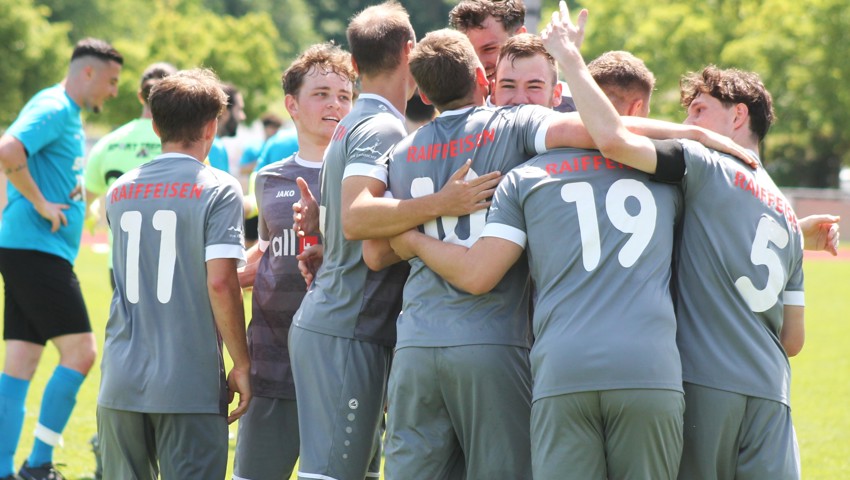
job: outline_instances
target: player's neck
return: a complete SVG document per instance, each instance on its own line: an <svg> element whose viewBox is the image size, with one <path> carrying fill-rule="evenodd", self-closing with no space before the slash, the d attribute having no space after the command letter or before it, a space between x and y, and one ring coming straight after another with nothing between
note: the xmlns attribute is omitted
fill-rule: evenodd
<svg viewBox="0 0 850 480"><path fill-rule="evenodd" d="M298 155L304 160L312 162L322 162L325 150L330 139L327 139L324 143L316 140L307 135L298 134Z"/></svg>
<svg viewBox="0 0 850 480"><path fill-rule="evenodd" d="M201 162L206 158L209 152L210 143L200 142L186 144L179 142L168 142L162 144L162 154L168 154L173 153L187 155Z"/></svg>
<svg viewBox="0 0 850 480"><path fill-rule="evenodd" d="M748 129L742 128L735 131L730 138L741 146L754 152L759 155L761 155L759 149L759 143L757 137Z"/></svg>
<svg viewBox="0 0 850 480"><path fill-rule="evenodd" d="M84 106L82 90L79 82L74 81L71 77L67 76L59 83L64 89L67 95L74 101L76 105L82 109Z"/></svg>
<svg viewBox="0 0 850 480"><path fill-rule="evenodd" d="M367 77L361 77L361 93L366 93L378 95L386 99L401 113L405 113L408 98L407 79L407 74L403 71L398 69L395 71L375 76Z"/></svg>

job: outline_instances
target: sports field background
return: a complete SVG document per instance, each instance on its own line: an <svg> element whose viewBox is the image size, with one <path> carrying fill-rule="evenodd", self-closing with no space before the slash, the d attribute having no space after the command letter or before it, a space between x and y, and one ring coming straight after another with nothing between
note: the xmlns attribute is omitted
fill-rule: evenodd
<svg viewBox="0 0 850 480"><path fill-rule="evenodd" d="M803 461L803 477L807 480L848 478L850 470L850 247L844 247L838 260L822 255L808 256L805 264L806 286L806 343L800 355L791 361L793 375L792 398L793 416ZM96 431L96 401L100 375L99 360L82 387L74 413L64 434L65 445L56 452L55 461L66 466L59 468L71 480L93 478L95 464L89 441ZM82 285L95 333L101 346L111 297L111 291L107 275L106 255L90 241L86 241L80 253L75 268ZM59 357L52 346L48 346L30 388L24 429L16 458L16 465L20 465L29 453L33 442L33 430L38 416L41 393ZM228 479L231 472L237 425L232 425L231 432ZM0 355L5 347L0 343Z"/></svg>

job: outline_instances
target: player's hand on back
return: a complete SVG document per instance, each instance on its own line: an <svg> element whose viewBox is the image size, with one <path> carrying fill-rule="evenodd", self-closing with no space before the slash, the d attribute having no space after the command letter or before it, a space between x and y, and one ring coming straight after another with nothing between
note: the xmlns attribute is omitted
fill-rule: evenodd
<svg viewBox="0 0 850 480"><path fill-rule="evenodd" d="M239 399L237 407L229 414L227 420L229 425L246 413L252 396L250 384L250 379L249 368L240 368L234 367L229 373L227 378L228 394L228 404L232 403L235 393L239 393Z"/></svg>
<svg viewBox="0 0 850 480"><path fill-rule="evenodd" d="M296 182L301 194L299 201L293 204L293 229L300 238L319 231L319 207L307 183L302 177L297 177Z"/></svg>
<svg viewBox="0 0 850 480"><path fill-rule="evenodd" d="M501 173L497 171L474 177L475 173L471 171L471 160L467 160L459 169L455 171L444 186L436 195L439 202L438 208L442 216L451 216L460 217L489 207L492 202L489 201L502 177Z"/></svg>

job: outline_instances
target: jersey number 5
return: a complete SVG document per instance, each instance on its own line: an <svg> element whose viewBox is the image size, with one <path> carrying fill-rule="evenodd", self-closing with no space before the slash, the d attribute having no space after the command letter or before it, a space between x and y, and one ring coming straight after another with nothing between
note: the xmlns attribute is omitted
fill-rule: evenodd
<svg viewBox="0 0 850 480"><path fill-rule="evenodd" d="M621 179L612 184L606 195L605 208L607 215L615 228L631 235L618 254L618 259L623 268L629 268L636 262L648 245L654 233L657 214L656 202L650 190L641 182L631 179ZM586 271L591 272L599 265L601 254L601 245L596 205L592 185L586 182L577 182L564 185L561 189L561 198L568 203L575 203L581 239L583 265ZM631 197L639 202L640 210L637 215L630 214L626 207L626 200Z"/></svg>
<svg viewBox="0 0 850 480"><path fill-rule="evenodd" d="M173 281L176 258L176 235L177 215L173 210L157 210L152 217L152 225L154 229L160 232L160 247L157 274L157 298L159 302L164 304L169 302L172 294ZM126 253L125 280L125 288L127 300L131 303L138 304L140 296L140 244L143 219L140 211L128 211L123 213L120 219L120 228L128 234Z"/></svg>
<svg viewBox="0 0 850 480"><path fill-rule="evenodd" d="M750 259L753 265L765 265L768 270L768 279L763 289L757 289L749 277L743 276L736 280L735 285L739 292L744 298L751 310L756 313L761 313L771 308L777 301L780 293L784 287L786 280L786 274L779 257L776 252L769 248L770 242L782 250L787 246L789 239L788 233L773 219L767 216L762 216L757 227L756 233L751 250Z"/></svg>

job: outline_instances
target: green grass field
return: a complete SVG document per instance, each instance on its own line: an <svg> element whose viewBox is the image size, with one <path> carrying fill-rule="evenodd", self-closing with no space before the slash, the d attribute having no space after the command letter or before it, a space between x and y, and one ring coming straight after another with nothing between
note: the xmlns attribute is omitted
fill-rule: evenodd
<svg viewBox="0 0 850 480"><path fill-rule="evenodd" d="M850 394L850 307L850 261L807 260L805 267L807 295L807 341L802 353L792 360L793 379L792 396L793 415L802 455L804 478L809 480L845 478L850 468L850 410L846 407ZM97 366L90 374L80 393L75 411L64 433L65 446L57 450L55 461L66 465L61 469L69 479L88 479L93 477L94 459L88 441L96 433L96 402L100 373ZM95 332L102 343L111 293L107 277L105 255L92 252L90 247L84 246L76 265L76 271L81 281ZM31 386L24 429L16 458L16 465L20 465L29 453L33 440L33 431L38 415L41 392L57 361L55 349L48 347ZM236 430L235 425L231 427L229 478ZM0 354L5 350L0 344Z"/></svg>

